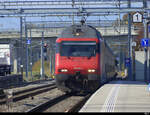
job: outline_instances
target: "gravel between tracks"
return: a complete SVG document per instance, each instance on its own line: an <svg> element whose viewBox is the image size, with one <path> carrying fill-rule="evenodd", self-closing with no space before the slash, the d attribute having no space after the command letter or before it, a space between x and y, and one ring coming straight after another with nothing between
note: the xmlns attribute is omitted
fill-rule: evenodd
<svg viewBox="0 0 150 115"><path fill-rule="evenodd" d="M46 101L47 99L55 96L56 93L56 96L59 92L60 94L60 91L55 89L52 89L56 91L54 91L54 95L51 91L45 92L47 93L43 93L33 97L33 98L31 97L15 102L12 104L11 104L12 106L9 110L8 107L5 105L0 105L0 112L22 112L26 111L26 107L27 109L29 108L33 106L33 105L37 105L39 100L39 104L40 103L45 100ZM51 80L45 80L47 81L42 81L35 83L31 83L27 85L22 86L14 88L12 88L13 92L15 92L23 90L32 88L48 84L51 84L55 82L53 79L53 81ZM33 103L34 102L36 103Z"/></svg>
<svg viewBox="0 0 150 115"><path fill-rule="evenodd" d="M85 97L81 96L73 96L71 97L66 99L55 105L50 108L49 108L43 112L66 112L80 101Z"/></svg>
<svg viewBox="0 0 150 115"><path fill-rule="evenodd" d="M9 109L4 105L1 105L2 109L3 107L4 109L0 111L1 112L24 112L33 107L50 99L52 99L59 95L60 95L64 94L56 88L56 89L51 90L47 92L34 96L33 98L31 97L21 100L15 103L12 103L12 105L11 109L7 110Z"/></svg>
<svg viewBox="0 0 150 115"><path fill-rule="evenodd" d="M55 80L51 81L53 80L47 80L43 81L39 81L35 83L31 83L27 85L23 85L19 87L13 88L12 87L13 91L14 92L19 91L27 89L36 87L48 84L51 84L55 82Z"/></svg>
<svg viewBox="0 0 150 115"><path fill-rule="evenodd" d="M40 104L56 97L65 94L56 88L54 89L53 89L47 92L36 95L37 96L27 98L16 102L12 103L10 108L8 109L9 108L5 105L0 105L0 112L24 112L39 104ZM84 96L73 96L69 98L64 100L50 108L49 108L43 112L66 112L72 107L84 98ZM34 84L31 84L24 87L14 88L13 87L13 91L18 91L30 88L36 87L41 85L50 84L50 81L46 82L42 82Z"/></svg>

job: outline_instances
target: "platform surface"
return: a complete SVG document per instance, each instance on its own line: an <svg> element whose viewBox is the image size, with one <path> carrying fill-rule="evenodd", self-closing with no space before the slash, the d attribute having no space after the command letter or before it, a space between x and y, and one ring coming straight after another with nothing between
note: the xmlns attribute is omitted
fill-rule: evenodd
<svg viewBox="0 0 150 115"><path fill-rule="evenodd" d="M134 81L112 81L104 85L100 88L94 93L80 110L79 112L150 112L150 93L148 84L144 83L146 82Z"/></svg>

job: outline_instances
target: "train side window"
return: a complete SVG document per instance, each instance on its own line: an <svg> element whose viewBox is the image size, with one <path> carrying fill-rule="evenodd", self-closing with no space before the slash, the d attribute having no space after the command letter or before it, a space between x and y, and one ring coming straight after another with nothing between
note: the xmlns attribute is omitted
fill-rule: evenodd
<svg viewBox="0 0 150 115"><path fill-rule="evenodd" d="M100 46L99 42L96 46L96 52L99 53L100 53Z"/></svg>

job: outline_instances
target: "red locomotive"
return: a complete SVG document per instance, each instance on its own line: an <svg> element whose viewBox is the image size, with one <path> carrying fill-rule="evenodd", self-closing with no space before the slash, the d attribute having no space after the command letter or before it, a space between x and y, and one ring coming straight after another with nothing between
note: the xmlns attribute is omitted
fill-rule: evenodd
<svg viewBox="0 0 150 115"><path fill-rule="evenodd" d="M56 84L58 88L59 89L65 92L78 92L83 90L84 91L90 91L90 92L95 90L102 84L114 78L115 74L116 74L115 69L115 57L105 41L102 37L100 33L94 27L87 25L72 25L72 26L65 28L57 39L56 41L56 45L55 66L55 70Z"/></svg>

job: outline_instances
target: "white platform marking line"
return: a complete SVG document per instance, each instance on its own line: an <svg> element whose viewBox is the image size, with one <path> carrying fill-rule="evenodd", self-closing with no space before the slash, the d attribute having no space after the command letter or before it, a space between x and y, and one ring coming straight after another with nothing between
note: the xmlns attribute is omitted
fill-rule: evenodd
<svg viewBox="0 0 150 115"><path fill-rule="evenodd" d="M101 110L101 112L113 112L115 107L116 101L117 99L120 86L119 84L115 85L111 90L111 91L107 97L105 102Z"/></svg>
<svg viewBox="0 0 150 115"><path fill-rule="evenodd" d="M101 112L106 112L106 110L108 106L108 102L110 98L115 87L112 87L110 92L106 99L104 104L101 110Z"/></svg>
<svg viewBox="0 0 150 115"><path fill-rule="evenodd" d="M114 106L112 112L114 112L116 103L117 102L118 94L120 88L120 84L117 90L117 92L115 96L114 102Z"/></svg>
<svg viewBox="0 0 150 115"><path fill-rule="evenodd" d="M114 105L113 105L115 93L114 92L116 91L116 87L113 93L113 94L109 100L111 100L109 104L110 108L109 106L110 109L107 111L111 112L113 108Z"/></svg>
<svg viewBox="0 0 150 115"><path fill-rule="evenodd" d="M107 111L110 112L112 112L114 110L115 104L114 104L118 90L119 86L118 88L118 85L116 85L114 91L113 89L113 93L110 99L108 100L110 100L108 105L110 106Z"/></svg>
<svg viewBox="0 0 150 115"><path fill-rule="evenodd" d="M91 101L92 101L93 97L95 97L95 94L96 96L99 90L97 90L90 98L89 100L88 98L88 100L85 104L80 110L79 112L83 112L86 111L84 112L88 111L88 106Z"/></svg>
<svg viewBox="0 0 150 115"><path fill-rule="evenodd" d="M113 106L113 102L114 98L113 99L114 95L114 90L115 90L114 88L113 93L109 99L108 103L106 104L108 105L107 110L109 113L111 111Z"/></svg>

